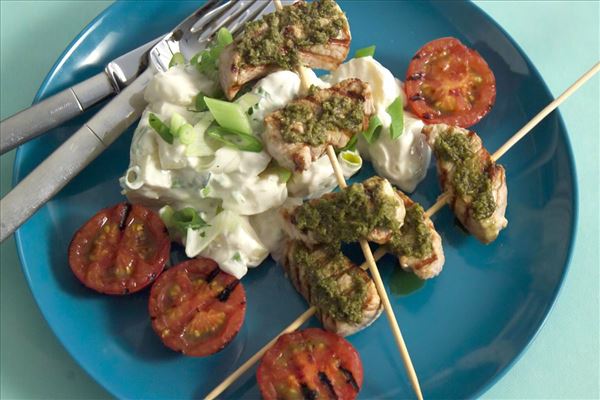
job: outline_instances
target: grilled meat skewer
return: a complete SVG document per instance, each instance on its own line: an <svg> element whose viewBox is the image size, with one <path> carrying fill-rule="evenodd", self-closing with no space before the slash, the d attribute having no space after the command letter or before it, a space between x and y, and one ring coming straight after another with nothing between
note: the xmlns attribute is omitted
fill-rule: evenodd
<svg viewBox="0 0 600 400"><path fill-rule="evenodd" d="M309 303L318 309L318 315L325 329L342 336L347 336L366 328L378 318L382 311L382 303L375 286L368 274L353 263L339 251L323 246L317 246L311 249L300 241L290 241L286 242L282 266L295 287Z"/></svg>
<svg viewBox="0 0 600 400"><path fill-rule="evenodd" d="M221 86L227 97L231 100L244 84L279 70L294 70L301 66L319 69L334 70L342 63L348 54L351 38L348 21L340 8L334 0L317 0L310 3L299 1L278 11L266 15L260 19L247 24L241 37L222 51L219 60L219 75Z"/></svg>
<svg viewBox="0 0 600 400"><path fill-rule="evenodd" d="M507 226L508 222L505 216L507 201L507 189L505 171L501 165L495 163L475 132L458 127L441 124L425 125L422 131L425 135L437 158L437 169L441 186L444 191L450 195L449 204L458 219L469 232L482 242L487 244L495 240L501 230Z"/></svg>
<svg viewBox="0 0 600 400"><path fill-rule="evenodd" d="M406 211L403 227L402 225L399 235L393 238L387 249L398 257L400 266L404 269L415 273L419 278L424 280L432 278L438 275L442 270L445 260L440 236L437 232L432 221L425 213L422 207L411 199L405 194L399 190L396 190L396 194L403 200Z"/></svg>
<svg viewBox="0 0 600 400"><path fill-rule="evenodd" d="M284 229L288 236L294 239L301 240L309 246L321 244L335 246L342 242L349 243L355 242L362 238L381 244L388 243L394 233L398 231L404 222L405 212L404 201L396 195L394 189L387 180L377 176L360 183L354 184L340 192L328 193L317 199L313 199L291 209L285 209L281 211L285 222Z"/></svg>
<svg viewBox="0 0 600 400"><path fill-rule="evenodd" d="M371 115L375 112L373 102L371 90L368 84L358 79L351 78L343 81L327 89L318 89L312 86L308 96L294 100L283 108L268 115L265 119L265 131L263 135L263 139L268 151L277 161L281 165L287 168L298 171L307 170L313 162L325 154L327 146L331 144L335 148L343 148L353 136L367 129Z"/></svg>

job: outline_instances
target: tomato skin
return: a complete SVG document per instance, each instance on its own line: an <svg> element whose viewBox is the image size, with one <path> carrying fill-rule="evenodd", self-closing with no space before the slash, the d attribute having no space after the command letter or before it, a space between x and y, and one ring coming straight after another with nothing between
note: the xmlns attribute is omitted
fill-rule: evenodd
<svg viewBox="0 0 600 400"><path fill-rule="evenodd" d="M468 128L482 119L491 109L495 102L496 92L496 84L494 75L486 62L476 51L465 46L457 39L449 37L434 40L426 44L415 54L408 67L405 84L405 89L410 110L427 124L442 123Z"/></svg>
<svg viewBox="0 0 600 400"><path fill-rule="evenodd" d="M127 203L120 203L114 206L102 209L83 225L75 234L69 246L69 264L76 277L87 287L101 293L112 295L121 295L133 293L141 290L152 283L163 270L170 254L170 240L165 226L159 216L151 210L139 205L131 205Z"/></svg>
<svg viewBox="0 0 600 400"><path fill-rule="evenodd" d="M165 271L156 281L152 287L148 306L153 328L165 346L189 356L205 356L213 354L221 350L236 336L244 321L246 306L246 295L241 282L234 277L221 271L217 263L208 258L198 258L183 262Z"/></svg>
<svg viewBox="0 0 600 400"><path fill-rule="evenodd" d="M358 353L347 340L333 333L316 328L311 328L280 336L276 342L263 356L257 371L257 380L263 399L267 400L284 399L303 399L307 398L348 400L356 398L363 382L363 369Z"/></svg>

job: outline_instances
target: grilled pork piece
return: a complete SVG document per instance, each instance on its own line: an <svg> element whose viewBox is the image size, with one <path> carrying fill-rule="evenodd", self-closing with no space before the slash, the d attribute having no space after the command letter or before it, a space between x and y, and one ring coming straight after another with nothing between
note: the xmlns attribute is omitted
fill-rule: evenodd
<svg viewBox="0 0 600 400"><path fill-rule="evenodd" d="M400 265L403 269L411 271L423 280L432 278L438 275L442 270L445 260L441 239L434 226L430 218L426 216L424 210L419 204L412 201L409 197L399 190L395 193L403 200L406 211L406 216L402 227L398 236L391 241L389 247L392 252L398 256Z"/></svg>
<svg viewBox="0 0 600 400"><path fill-rule="evenodd" d="M339 251L333 251L323 247L308 248L300 241L288 241L285 248L283 267L295 287L311 305L318 309L318 314L324 328L342 336L347 336L366 328L378 318L382 311L382 303L373 282L367 273L354 264Z"/></svg>
<svg viewBox="0 0 600 400"><path fill-rule="evenodd" d="M336 148L343 148L353 136L368 128L370 116L375 112L370 86L361 80L352 78L343 81L327 89L320 89L312 88L308 96L293 101L284 108L270 114L265 119L265 131L262 137L268 152L284 167L298 171L306 170L310 167L311 163L321 157L326 151L326 147L330 144Z"/></svg>
<svg viewBox="0 0 600 400"><path fill-rule="evenodd" d="M223 50L219 60L219 74L221 86L227 97L231 100L243 85L277 70L285 69L292 70L302 66L319 69L334 70L342 63L348 54L351 38L348 22L344 14L334 0L317 0L310 3L300 1L247 24L241 37Z"/></svg>
<svg viewBox="0 0 600 400"><path fill-rule="evenodd" d="M363 238L379 244L386 244L401 227L405 217L405 208L403 199L397 195L390 183L384 178L376 176L361 183L354 184L340 192L328 193L317 199L310 200L301 205L290 208L285 208L281 211L284 221L284 230L288 236L296 240L300 240L310 246L317 244L337 244L341 242L351 243Z"/></svg>
<svg viewBox="0 0 600 400"><path fill-rule="evenodd" d="M425 125L422 131L425 135L437 158L437 169L441 186L444 191L450 194L449 204L458 219L467 230L483 243L490 243L496 239L500 230L506 227L508 222L505 216L507 204L507 190L505 172L504 168L493 161L487 150L483 147L481 139L474 132L458 127L441 124Z"/></svg>

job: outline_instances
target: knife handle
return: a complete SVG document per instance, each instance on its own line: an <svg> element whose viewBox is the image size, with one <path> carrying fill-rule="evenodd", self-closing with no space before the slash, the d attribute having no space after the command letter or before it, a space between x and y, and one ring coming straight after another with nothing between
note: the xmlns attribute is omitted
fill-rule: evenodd
<svg viewBox="0 0 600 400"><path fill-rule="evenodd" d="M68 139L5 196L0 202L0 242L2 242L44 204L57 193L73 178L89 164L100 154L135 121L139 118L146 104L143 98L143 91L153 75L152 69L148 69L97 113L81 128Z"/></svg>
<svg viewBox="0 0 600 400"><path fill-rule="evenodd" d="M86 80L64 90L0 122L0 155L75 117L117 91L106 73L102 72Z"/></svg>

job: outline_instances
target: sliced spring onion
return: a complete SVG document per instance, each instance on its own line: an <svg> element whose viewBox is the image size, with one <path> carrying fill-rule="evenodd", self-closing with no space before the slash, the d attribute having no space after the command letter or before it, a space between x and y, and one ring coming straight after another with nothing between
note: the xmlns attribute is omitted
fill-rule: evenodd
<svg viewBox="0 0 600 400"><path fill-rule="evenodd" d="M245 110L238 104L212 98L204 96L204 99L209 110L219 125L227 130L244 134L252 135L252 129Z"/></svg>
<svg viewBox="0 0 600 400"><path fill-rule="evenodd" d="M259 102L261 98L257 95L253 93L248 92L243 95L234 102L238 104L239 104L243 111L247 113Z"/></svg>
<svg viewBox="0 0 600 400"><path fill-rule="evenodd" d="M169 127L160 120L160 118L153 113L149 113L149 124L166 143L173 144L174 137Z"/></svg>
<svg viewBox="0 0 600 400"><path fill-rule="evenodd" d="M178 53L173 54L168 66L170 68L176 65L185 64L185 58L182 53L178 52Z"/></svg>
<svg viewBox="0 0 600 400"><path fill-rule="evenodd" d="M344 147L340 149L340 152L346 151L350 151L355 150L358 139L359 134L355 134Z"/></svg>
<svg viewBox="0 0 600 400"><path fill-rule="evenodd" d="M185 118L179 114L177 113L173 113L170 120L170 130L172 135L175 136L179 136L179 132L180 128L187 124L187 122Z"/></svg>
<svg viewBox="0 0 600 400"><path fill-rule="evenodd" d="M195 108L193 111L198 112L203 112L208 110L208 108L204 99L205 95L204 93L200 92L195 96L194 104Z"/></svg>
<svg viewBox="0 0 600 400"><path fill-rule="evenodd" d="M227 28L223 27L217 32L217 45L226 46L232 43L233 39L232 35Z"/></svg>
<svg viewBox="0 0 600 400"><path fill-rule="evenodd" d="M203 220L195 209L191 207L187 207L180 210L174 212L172 216L172 222L174 227L182 231L186 231L188 228L196 230L205 227L209 225Z"/></svg>
<svg viewBox="0 0 600 400"><path fill-rule="evenodd" d="M192 143L194 138L194 127L191 125L186 123L179 128L176 136L178 137L180 142L185 145L188 145Z"/></svg>
<svg viewBox="0 0 600 400"><path fill-rule="evenodd" d="M369 122L369 126L367 130L363 132L363 135L369 144L373 144L378 138L381 132L382 123L377 115L373 115Z"/></svg>
<svg viewBox="0 0 600 400"><path fill-rule="evenodd" d="M169 205L162 207L159 211L159 215L169 230L176 234L182 235L186 233L188 229L196 230L210 226L206 223L195 209L191 207L187 207L176 211Z"/></svg>
<svg viewBox="0 0 600 400"><path fill-rule="evenodd" d="M200 157L211 156L214 154L214 150L209 145L206 140L205 136L207 128L213 123L214 119L211 114L207 112L193 128L192 130L181 134L179 140L186 145L185 155L189 157Z"/></svg>
<svg viewBox="0 0 600 400"><path fill-rule="evenodd" d="M172 221L173 215L175 211L171 206L167 205L166 205L159 210L159 215L165 225L168 226L172 224Z"/></svg>
<svg viewBox="0 0 600 400"><path fill-rule="evenodd" d="M371 46L359 49L355 52L355 58L358 58L370 56L373 57L375 53L376 48L375 44Z"/></svg>
<svg viewBox="0 0 600 400"><path fill-rule="evenodd" d="M390 128L391 138L396 139L402 135L404 127L404 120L403 103L402 96L398 96L386 110L390 116L392 120Z"/></svg>
<svg viewBox="0 0 600 400"><path fill-rule="evenodd" d="M340 155L341 159L348 163L349 165L354 166L361 165L362 163L362 159L358 153L359 152L353 151L344 151L340 153Z"/></svg>
<svg viewBox="0 0 600 400"><path fill-rule="evenodd" d="M229 145L243 151L256 152L262 151L263 145L261 141L253 135L230 131L218 125L214 124L207 130L207 135L227 145Z"/></svg>
<svg viewBox="0 0 600 400"><path fill-rule="evenodd" d="M209 48L204 50L192 57L190 61L191 64L196 66L197 70L210 78L216 78L218 71L218 61L221 53L225 47L233 41L231 33L226 28L221 28L218 32L216 38L216 43Z"/></svg>
<svg viewBox="0 0 600 400"><path fill-rule="evenodd" d="M287 183L291 179L292 175L292 171L288 169L281 166L273 159L264 171L260 173L260 176L274 174L276 174L282 183Z"/></svg>

